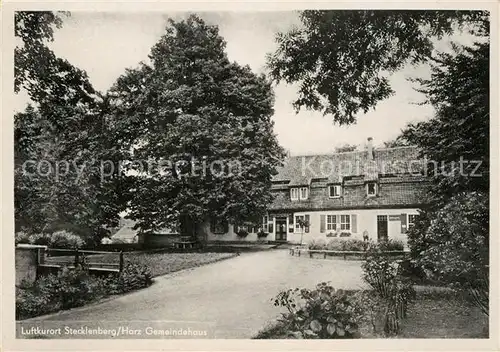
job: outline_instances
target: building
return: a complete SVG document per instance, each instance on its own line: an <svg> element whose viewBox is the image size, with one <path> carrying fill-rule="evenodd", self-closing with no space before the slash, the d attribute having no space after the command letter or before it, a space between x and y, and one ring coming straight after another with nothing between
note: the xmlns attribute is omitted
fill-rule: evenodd
<svg viewBox="0 0 500 352"><path fill-rule="evenodd" d="M424 203L424 193L428 182L423 172L424 161L418 157L418 149L413 146L377 149L373 148L372 139L368 138L365 150L324 155L290 156L273 180L272 191L275 197L261 224L236 227L226 222L212 223L205 229L207 241L280 241L294 243L306 243L313 239L320 239L328 240L335 237L368 238L376 241L386 239L401 240L406 243L406 233L418 214L418 210ZM240 230L244 229L242 237Z"/></svg>

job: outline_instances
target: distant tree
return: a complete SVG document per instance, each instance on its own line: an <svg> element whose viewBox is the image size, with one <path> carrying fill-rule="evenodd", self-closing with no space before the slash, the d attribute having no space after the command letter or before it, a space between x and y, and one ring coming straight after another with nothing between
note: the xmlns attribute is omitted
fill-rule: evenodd
<svg viewBox="0 0 500 352"><path fill-rule="evenodd" d="M335 122L341 125L354 123L358 112L366 112L375 107L378 102L387 98L393 94L389 81L389 75L409 63L415 64L432 61L434 39L453 32L457 26L484 36L488 34L488 28L483 25L487 22L488 13L477 11L421 10L307 10L300 12L301 25L285 33L278 33L276 39L278 46L275 52L268 56L268 64L273 80L299 84L298 98L292 103L296 109L304 108L319 111L326 115L332 115Z"/></svg>
<svg viewBox="0 0 500 352"><path fill-rule="evenodd" d="M392 148L406 146L412 145L410 143L401 136L398 136L398 137L394 139L389 141L383 142L383 146L386 148Z"/></svg>
<svg viewBox="0 0 500 352"><path fill-rule="evenodd" d="M335 147L335 151L336 153L349 152L355 151L358 149L358 145L345 143L346 144Z"/></svg>
<svg viewBox="0 0 500 352"><path fill-rule="evenodd" d="M256 75L249 68L230 62L224 50L226 45L216 26L210 26L193 14L186 20L177 22L170 20L166 32L152 48L150 56L151 64L142 64L136 69L127 70L118 80L109 93L117 128L123 132L120 139L124 148L131 148L135 159L150 161L149 166L142 170L138 163L128 166L136 172L133 196L130 202L130 216L142 231L153 231L166 227L180 226L182 233L195 236L200 233L200 225L210 219L222 219L237 222L253 219L263 214L271 199L270 189L271 179L284 156L284 152L273 133L273 94L270 82L262 75ZM153 167L163 164L162 168Z"/></svg>

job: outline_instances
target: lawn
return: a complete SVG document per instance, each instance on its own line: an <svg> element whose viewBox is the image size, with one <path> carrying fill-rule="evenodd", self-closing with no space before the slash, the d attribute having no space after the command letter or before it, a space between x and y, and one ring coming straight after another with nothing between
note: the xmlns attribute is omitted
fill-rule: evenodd
<svg viewBox="0 0 500 352"><path fill-rule="evenodd" d="M431 294L417 291L417 299L413 304L409 306L408 319L402 323L402 331L398 337L405 338L488 338L488 321L487 317L483 315L480 309L467 302L461 297L457 295L450 295L444 292L440 294Z"/></svg>
<svg viewBox="0 0 500 352"><path fill-rule="evenodd" d="M188 252L184 253L160 252L124 252L124 263L131 262L148 266L152 273L153 277L159 276L185 269L196 267L236 256L236 253L212 252ZM114 263L118 262L118 253L92 255L87 257L87 262ZM66 262L73 263L73 257L52 257L47 260L48 263L62 263Z"/></svg>
<svg viewBox="0 0 500 352"><path fill-rule="evenodd" d="M230 258L238 255L234 253L224 253L204 252L198 253L194 252L190 253L155 253L133 252L123 254L125 263L129 261L147 265L151 270L153 277L159 276L185 269L192 268Z"/></svg>

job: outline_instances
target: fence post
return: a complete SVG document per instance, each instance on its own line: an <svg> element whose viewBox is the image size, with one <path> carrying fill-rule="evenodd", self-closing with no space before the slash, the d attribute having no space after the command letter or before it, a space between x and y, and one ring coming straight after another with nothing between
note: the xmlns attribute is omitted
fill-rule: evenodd
<svg viewBox="0 0 500 352"><path fill-rule="evenodd" d="M75 269L76 269L79 263L79 252L77 248L75 251L75 258L74 263Z"/></svg>
<svg viewBox="0 0 500 352"><path fill-rule="evenodd" d="M123 251L120 251L119 258L119 272L121 273L123 269L124 260L123 255Z"/></svg>

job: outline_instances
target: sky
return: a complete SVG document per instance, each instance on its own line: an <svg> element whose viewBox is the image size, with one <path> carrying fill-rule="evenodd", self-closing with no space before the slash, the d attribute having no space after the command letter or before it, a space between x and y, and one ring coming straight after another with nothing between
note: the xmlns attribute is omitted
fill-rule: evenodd
<svg viewBox="0 0 500 352"><path fill-rule="evenodd" d="M372 137L376 146L395 138L407 123L429 119L433 114L433 108L427 105L417 105L426 98L414 90L415 84L408 81L409 77L427 77L429 73L427 66L413 67L409 66L391 76L391 84L396 93L390 98L378 104L375 109L365 114L358 114L357 124L346 127L342 127L333 124L331 116L324 116L320 113L303 110L298 113L292 108L292 103L296 96L297 87L283 83L275 86L275 99L274 130L280 144L293 155L332 152L336 146L347 143L365 145L367 137ZM167 18L179 19L187 13L125 13L73 12L69 18L65 18L63 27L55 32L55 40L50 44L56 55L65 58L74 65L86 71L94 87L103 92L109 89L126 68L136 67L140 61L146 61L151 48L159 39L164 32ZM299 23L297 12L203 12L199 14L207 23L219 25L220 33L228 43L226 49L229 59L243 65L248 64L254 72L265 72L265 54L274 51L276 45L274 40L276 31L284 31ZM14 104L20 110L27 102L26 94L20 94ZM447 39L439 45L448 45L451 39Z"/></svg>

